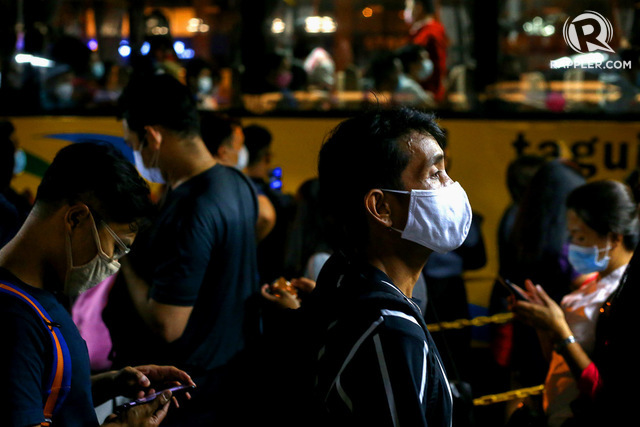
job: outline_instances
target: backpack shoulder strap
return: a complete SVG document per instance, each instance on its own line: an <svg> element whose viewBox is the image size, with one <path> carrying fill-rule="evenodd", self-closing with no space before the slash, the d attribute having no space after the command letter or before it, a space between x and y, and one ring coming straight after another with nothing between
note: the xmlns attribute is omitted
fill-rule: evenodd
<svg viewBox="0 0 640 427"><path fill-rule="evenodd" d="M47 398L43 410L45 421L42 426L50 426L53 415L59 410L70 389L71 381L71 360L69 350L65 340L57 324L53 322L48 314L38 301L22 289L12 284L5 282L0 282L0 293L12 296L24 302L27 306L31 308L37 316L42 321L43 325L48 332L52 343L52 365L46 392Z"/></svg>

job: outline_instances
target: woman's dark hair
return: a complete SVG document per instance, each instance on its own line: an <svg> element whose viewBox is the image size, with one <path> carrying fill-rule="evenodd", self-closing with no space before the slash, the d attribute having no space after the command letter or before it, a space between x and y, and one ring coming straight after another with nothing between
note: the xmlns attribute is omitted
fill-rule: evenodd
<svg viewBox="0 0 640 427"><path fill-rule="evenodd" d="M366 245L368 232L363 203L363 198L368 191L375 188L380 188L404 190L401 175L409 163L410 155L406 143L413 132L432 136L442 148L445 144L445 136L441 128L436 123L434 115L405 107L385 110L370 110L340 123L327 137L321 149L318 163L321 208L326 216L329 229L334 236L331 240L343 251L360 250Z"/></svg>
<svg viewBox="0 0 640 427"><path fill-rule="evenodd" d="M85 142L70 145L60 150L47 170L38 188L36 198L36 206L45 209L56 209L65 204L80 202L85 203L105 221L132 225L136 230L146 225L155 210L150 198L150 192L147 183L141 178L133 164L111 145L104 143Z"/></svg>
<svg viewBox="0 0 640 427"><path fill-rule="evenodd" d="M571 166L557 159L546 163L540 167L531 180L520 202L513 229L508 239L514 249L505 267L505 274L515 283L522 283L526 278L543 285L551 297L558 301L569 290L566 285L571 279L571 271L565 263L564 246L567 240L566 219L566 197L572 191L585 183L585 179Z"/></svg>
<svg viewBox="0 0 640 427"><path fill-rule="evenodd" d="M516 203L520 202L529 183L539 168L545 163L545 159L543 157L534 155L521 155L509 164L507 171L507 186L513 201Z"/></svg>
<svg viewBox="0 0 640 427"><path fill-rule="evenodd" d="M623 236L623 244L627 250L634 250L638 242L638 211L631 190L623 183L611 180L602 180L589 183L575 189L568 196L566 204L567 208L573 210L582 221L590 228L597 232L600 236L605 237L610 233L618 234Z"/></svg>

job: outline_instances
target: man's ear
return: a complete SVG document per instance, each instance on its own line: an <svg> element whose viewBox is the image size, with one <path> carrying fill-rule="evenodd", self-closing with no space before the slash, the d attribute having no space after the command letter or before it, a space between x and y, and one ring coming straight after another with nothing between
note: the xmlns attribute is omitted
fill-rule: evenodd
<svg viewBox="0 0 640 427"><path fill-rule="evenodd" d="M386 228L392 226L391 213L391 208L388 201L385 197L384 192L378 189L372 189L365 195L364 200L365 208L373 221Z"/></svg>
<svg viewBox="0 0 640 427"><path fill-rule="evenodd" d="M159 126L153 125L144 126L145 134L148 143L150 147L154 150L159 150L160 146L162 142L162 137L163 135Z"/></svg>
<svg viewBox="0 0 640 427"><path fill-rule="evenodd" d="M73 231L78 225L90 218L90 211L88 207L83 203L79 202L69 206L65 214L65 227L68 232Z"/></svg>

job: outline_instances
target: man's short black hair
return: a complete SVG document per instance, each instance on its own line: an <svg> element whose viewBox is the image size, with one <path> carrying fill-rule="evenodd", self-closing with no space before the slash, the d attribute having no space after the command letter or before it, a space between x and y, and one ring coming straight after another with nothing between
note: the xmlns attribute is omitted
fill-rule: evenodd
<svg viewBox="0 0 640 427"><path fill-rule="evenodd" d="M433 137L442 148L445 143L445 135L436 122L435 115L403 107L386 110L372 110L342 122L329 134L320 151L319 162L320 199L322 208L332 231L336 234L332 240L338 243L338 249L346 251L360 250L367 242L367 228L363 200L366 193L372 189L379 188L404 190L401 175L409 163L410 154L405 143L411 134L415 132Z"/></svg>
<svg viewBox="0 0 640 427"><path fill-rule="evenodd" d="M409 70L411 65L415 63L419 62L423 60L423 52L426 51L424 47L419 45L413 44L409 44L404 46L397 51L397 56L402 63L404 72L407 73Z"/></svg>
<svg viewBox="0 0 640 427"><path fill-rule="evenodd" d="M244 127L245 144L249 154L249 166L250 166L262 160L267 153L272 141L272 136L268 129L256 124Z"/></svg>
<svg viewBox="0 0 640 427"><path fill-rule="evenodd" d="M233 136L234 127L241 126L240 121L229 116L223 114L207 111L202 111L200 114L200 132L202 139L210 153L216 157L220 146L224 144L230 144L232 141L231 137Z"/></svg>
<svg viewBox="0 0 640 427"><path fill-rule="evenodd" d="M149 186L140 176L133 164L111 145L104 143L85 142L68 145L60 150L47 170L38 188L36 198L36 206L55 209L66 204L81 202L86 204L105 221L124 224L131 224L134 231L146 225L154 210L150 197Z"/></svg>
<svg viewBox="0 0 640 427"><path fill-rule="evenodd" d="M184 137L199 135L199 124L197 108L195 101L187 88L173 77L167 74L163 74L132 78L119 99L120 116L127 120L128 127L140 136L144 134L144 126L158 125L177 133Z"/></svg>

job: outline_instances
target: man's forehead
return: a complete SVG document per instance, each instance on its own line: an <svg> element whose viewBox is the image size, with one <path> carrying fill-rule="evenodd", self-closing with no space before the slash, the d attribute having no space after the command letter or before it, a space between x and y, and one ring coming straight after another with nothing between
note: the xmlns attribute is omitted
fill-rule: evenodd
<svg viewBox="0 0 640 427"><path fill-rule="evenodd" d="M427 133L414 131L407 136L404 141L404 146L410 154L425 153L431 156L435 156L444 154L442 149L434 137Z"/></svg>

